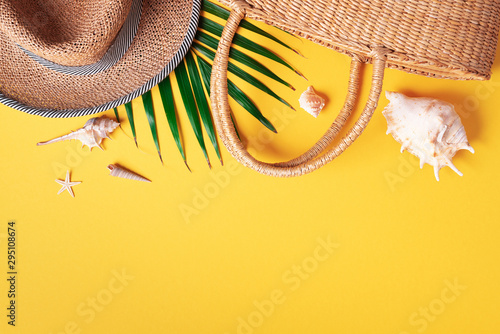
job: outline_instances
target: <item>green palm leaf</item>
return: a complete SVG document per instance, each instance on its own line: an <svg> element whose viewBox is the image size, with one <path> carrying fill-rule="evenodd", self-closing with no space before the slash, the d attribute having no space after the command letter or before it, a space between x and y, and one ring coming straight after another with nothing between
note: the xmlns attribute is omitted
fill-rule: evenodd
<svg viewBox="0 0 500 334"><path fill-rule="evenodd" d="M116 120L118 123L120 122L119 117L118 111L116 107L114 108L113 108Z"/></svg>
<svg viewBox="0 0 500 334"><path fill-rule="evenodd" d="M192 127L199 144L203 152L207 162L211 169L211 166L204 141L199 117L195 101L184 61L181 61L174 71L176 76L180 91L182 99L186 108L186 111Z"/></svg>
<svg viewBox="0 0 500 334"><path fill-rule="evenodd" d="M229 57L253 69L286 86L294 90L296 89L290 84L282 79L269 69L258 61L254 59L242 52L233 48L230 49ZM197 41L193 43L192 47L198 51L203 53L202 45L197 42L198 41L202 43L215 50L217 49L219 41L213 37L203 32L199 31L196 36Z"/></svg>
<svg viewBox="0 0 500 334"><path fill-rule="evenodd" d="M220 151L218 144L216 135L208 104L202 84L199 72L195 61L191 52L188 52L185 58L190 77L194 95L195 97L197 106L203 123L206 131L213 145L218 157L222 164L223 164Z"/></svg>
<svg viewBox="0 0 500 334"><path fill-rule="evenodd" d="M235 34L233 40L233 44L241 47L258 54L266 57L287 67L299 75L303 77L303 75L287 62L278 56L273 52L241 35ZM199 28L203 29L219 37L222 36L223 26L205 17L200 17L199 24Z"/></svg>
<svg viewBox="0 0 500 334"><path fill-rule="evenodd" d="M122 126L121 125L120 119L119 118L119 114L117 108L115 108L117 107L113 108L116 120L119 124L119 127L123 130Z"/></svg>
<svg viewBox="0 0 500 334"><path fill-rule="evenodd" d="M268 119L264 117L260 111L245 93L235 85L232 81L228 80L228 93L232 98L252 115L256 118L264 125L273 132L278 133L274 127ZM203 59L198 57L201 72L204 77L205 84L210 81L211 73L211 66Z"/></svg>
<svg viewBox="0 0 500 334"><path fill-rule="evenodd" d="M170 77L166 77L158 86L160 91L160 94L169 126L173 137L176 143L178 149L182 157L187 168L191 173L191 170L187 162L182 143L178 127L178 123L175 106L173 98L172 89L170 79Z"/></svg>
<svg viewBox="0 0 500 334"><path fill-rule="evenodd" d="M264 117L260 111L250 98L230 80L228 80L228 87L229 95L252 115L259 120L262 124L275 133L277 133L277 131L268 119Z"/></svg>
<svg viewBox="0 0 500 334"><path fill-rule="evenodd" d="M210 168L211 165L204 141L201 122L222 164L222 158L210 112L210 107L204 89L210 94L211 65L205 58L213 62L219 41L214 35L220 37L223 26L205 17L200 17L199 28L191 49L174 71L176 80L187 115L195 135ZM169 76L158 85L167 120L178 149L186 165L189 170L183 145L174 102L171 80ZM271 131L277 132L269 120L261 113L253 101L237 86L228 79L228 95ZM291 85L261 63L240 50L231 48L229 57L233 60L266 76L294 90ZM243 36L236 34L232 43L238 46L281 64L301 75L298 71L275 53ZM233 74L293 109L291 105L275 93L265 84L236 64L229 62L228 71ZM159 145L158 134L151 91L142 96L143 103L149 125L160 159L163 163ZM243 28L265 37L300 55L297 51L277 38L244 19L240 24ZM211 2L204 0L203 5L204 11L226 20L229 16L229 11ZM132 105L130 102L124 105L135 142L137 147L137 140ZM239 137L236 123L231 112L231 118ZM119 118L118 111L115 107L114 111L117 121Z"/></svg>
<svg viewBox="0 0 500 334"><path fill-rule="evenodd" d="M159 145L158 136L155 118L154 111L153 102L150 90L142 95L142 99L148 122L149 123L154 142L161 162L163 163Z"/></svg>
<svg viewBox="0 0 500 334"><path fill-rule="evenodd" d="M228 64L228 71L234 74L259 89L283 103L291 109L295 110L290 104L276 94L264 84L259 80L236 65L230 62ZM194 49L211 60L213 62L215 57L215 53L202 45L198 45L198 47L194 47Z"/></svg>
<svg viewBox="0 0 500 334"><path fill-rule="evenodd" d="M272 35L244 19L240 23L240 27L241 27L265 37L281 45L298 54L302 56L299 52ZM224 8L217 5L208 1L204 1L202 7L203 11L207 12L214 15L227 21L229 17L230 12Z"/></svg>
<svg viewBox="0 0 500 334"><path fill-rule="evenodd" d="M125 104L125 107L127 115L133 136L136 146L137 148L138 146L136 134L135 125L133 114L132 106L131 102L129 102Z"/></svg>
<svg viewBox="0 0 500 334"><path fill-rule="evenodd" d="M230 117L231 115L231 119L233 123L236 134L239 140L242 141L239 133L237 123L231 111Z"/></svg>
<svg viewBox="0 0 500 334"><path fill-rule="evenodd" d="M204 86L210 97L210 84L211 68L205 60L199 57L198 56L198 61L200 69L200 72L203 80ZM239 139L241 140L237 126L237 124L233 116L232 111L231 112L231 119L234 125L235 131Z"/></svg>

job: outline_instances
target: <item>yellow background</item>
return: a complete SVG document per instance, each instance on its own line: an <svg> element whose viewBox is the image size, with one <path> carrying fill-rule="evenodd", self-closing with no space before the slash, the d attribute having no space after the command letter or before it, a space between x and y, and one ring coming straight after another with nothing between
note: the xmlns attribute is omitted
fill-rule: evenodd
<svg viewBox="0 0 500 334"><path fill-rule="evenodd" d="M432 96L455 104L476 154L460 151L453 162L465 174L461 178L448 168L442 168L438 183L429 164L420 171L417 160L408 153L399 153L400 145L386 132L386 123L381 111L388 101L382 96L373 118L363 135L335 162L309 175L291 179L273 179L239 166L224 148L222 167L206 137L213 169L209 170L186 117L177 90L175 94L189 164L193 172L189 174L175 146L161 104L157 87L153 91L164 166L157 157L148 124L139 102L134 101L139 148L135 147L123 107L119 108L123 130L117 129L103 144L105 151L83 149L74 141L36 147L37 143L82 127L88 118L46 119L0 106L0 269L1 333L92 333L246 333L329 333L496 333L500 331L499 207L498 196L500 72L499 60L495 63L491 82L466 82L432 79L387 69L383 90L400 91L412 96ZM306 59L252 33L240 32L284 56L310 80L306 81L282 66L264 60L277 74L297 87L296 92L259 75L271 88L297 108L295 112L240 80L234 79L280 131L274 136L232 101L240 132L260 159L274 161L290 159L306 150L321 136L338 113L346 94L349 58L262 24L258 25L302 51ZM18 249L17 316L15 329L7 325L6 236L8 220L16 220ZM317 120L299 108L297 98L311 84L327 99L327 105ZM117 162L153 180L151 185L109 177L106 165ZM63 179L68 168L73 181L83 181L74 187L75 199L66 192L56 195L60 187L54 180ZM357 116L369 90L371 67L366 65ZM123 283L115 278L123 272L128 275ZM321 248L329 239L335 245L329 249ZM113 117L112 111L103 114Z"/></svg>

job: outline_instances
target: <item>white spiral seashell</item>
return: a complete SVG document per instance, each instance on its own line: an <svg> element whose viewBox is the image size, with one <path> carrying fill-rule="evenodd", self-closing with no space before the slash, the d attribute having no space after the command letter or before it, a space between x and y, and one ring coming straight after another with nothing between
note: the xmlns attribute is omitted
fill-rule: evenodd
<svg viewBox="0 0 500 334"><path fill-rule="evenodd" d="M120 125L113 120L104 116L90 119L85 123L84 127L68 134L45 142L41 142L37 143L38 146L66 140L70 140L74 139L82 141L82 147L86 145L91 151L93 147L98 147L102 149L100 145L104 137L105 138L110 138L109 135L112 132Z"/></svg>
<svg viewBox="0 0 500 334"><path fill-rule="evenodd" d="M318 95L314 90L313 86L309 86L306 91L302 93L299 99L300 107L302 108L316 118L325 105L325 99Z"/></svg>
<svg viewBox="0 0 500 334"><path fill-rule="evenodd" d="M151 181L141 176L122 167L115 164L111 164L106 167L110 170L110 175L113 176L122 178L127 179L140 181L147 182L151 182Z"/></svg>
<svg viewBox="0 0 500 334"><path fill-rule="evenodd" d="M473 148L469 145L467 137L459 116L455 111L452 104L432 98L421 97L417 98L411 98L399 93L386 91L386 97L390 102L382 112L387 121L388 127L387 134L391 133L396 141L402 144L401 151L407 150L420 159L420 169L426 163L434 167L435 178L439 181L439 170L447 165L459 175L463 175L453 164L451 160L457 151L464 149L474 153Z"/></svg>

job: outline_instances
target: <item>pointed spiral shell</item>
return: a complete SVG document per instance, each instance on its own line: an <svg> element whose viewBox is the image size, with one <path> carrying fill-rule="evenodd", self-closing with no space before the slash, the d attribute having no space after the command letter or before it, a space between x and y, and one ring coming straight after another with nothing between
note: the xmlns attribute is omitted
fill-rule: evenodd
<svg viewBox="0 0 500 334"><path fill-rule="evenodd" d="M122 178L127 179L140 181L145 182L151 182L151 181L141 176L122 167L118 165L114 164L111 164L106 167L110 170L110 175L113 176Z"/></svg>
<svg viewBox="0 0 500 334"><path fill-rule="evenodd" d="M117 123L112 119L102 116L103 117L89 119L85 124L83 128L87 131L90 132L94 131L99 137L104 138L109 138L109 134L115 130L119 125L118 121Z"/></svg>
<svg viewBox="0 0 500 334"><path fill-rule="evenodd" d="M313 86L309 86L306 91L302 93L299 99L300 107L302 108L310 114L316 118L325 105L325 99L318 95L314 90Z"/></svg>
<svg viewBox="0 0 500 334"><path fill-rule="evenodd" d="M104 138L110 138L109 135L112 132L120 125L113 120L104 116L101 117L89 119L82 128L68 134L45 142L40 142L36 144L39 146L66 140L73 140L73 139L81 141L82 146L88 146L91 151L93 147L98 147L102 149L100 145Z"/></svg>
<svg viewBox="0 0 500 334"><path fill-rule="evenodd" d="M435 178L439 181L439 170L447 165L459 175L464 175L452 164L452 159L457 151L464 149L474 153L473 148L469 145L467 137L459 116L456 112L452 104L436 99L423 97L411 98L399 93L386 91L386 97L390 102L382 112L387 121L388 127L387 134L391 133L396 141L402 144L401 151L407 150L420 159L420 169L426 163L434 167Z"/></svg>

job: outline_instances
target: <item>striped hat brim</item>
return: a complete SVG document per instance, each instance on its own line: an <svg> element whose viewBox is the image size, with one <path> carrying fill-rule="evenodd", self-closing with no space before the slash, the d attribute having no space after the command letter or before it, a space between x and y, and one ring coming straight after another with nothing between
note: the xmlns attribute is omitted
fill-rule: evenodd
<svg viewBox="0 0 500 334"><path fill-rule="evenodd" d="M31 114L46 117L68 118L93 114L108 110L131 101L150 90L169 75L182 60L189 49L196 33L202 0L181 1L149 0L134 0L131 11L113 44L102 59L94 64L77 67L62 66L44 59L16 44L0 31L0 102L15 109Z"/></svg>

